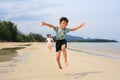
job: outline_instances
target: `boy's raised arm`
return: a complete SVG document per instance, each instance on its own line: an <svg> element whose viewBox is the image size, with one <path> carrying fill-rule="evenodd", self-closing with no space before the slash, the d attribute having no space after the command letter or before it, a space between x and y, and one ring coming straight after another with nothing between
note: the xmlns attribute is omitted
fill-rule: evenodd
<svg viewBox="0 0 120 80"><path fill-rule="evenodd" d="M54 25L47 23L43 21L44 22L41 22L42 27L43 26L47 26L51 28L54 28Z"/></svg>
<svg viewBox="0 0 120 80"><path fill-rule="evenodd" d="M83 23L78 26L71 28L70 31L74 31L77 30L85 25L85 23Z"/></svg>

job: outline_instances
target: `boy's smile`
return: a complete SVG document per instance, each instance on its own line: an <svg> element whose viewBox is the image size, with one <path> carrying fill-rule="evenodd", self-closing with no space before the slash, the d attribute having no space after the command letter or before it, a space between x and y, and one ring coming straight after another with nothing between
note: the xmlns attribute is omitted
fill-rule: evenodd
<svg viewBox="0 0 120 80"><path fill-rule="evenodd" d="M66 21L62 21L60 24L60 26L63 30L64 29L67 27L68 23Z"/></svg>

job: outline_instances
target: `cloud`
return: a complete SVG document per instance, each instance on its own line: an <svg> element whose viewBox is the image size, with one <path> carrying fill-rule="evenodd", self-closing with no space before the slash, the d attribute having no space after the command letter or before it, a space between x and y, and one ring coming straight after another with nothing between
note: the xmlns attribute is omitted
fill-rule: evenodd
<svg viewBox="0 0 120 80"><path fill-rule="evenodd" d="M1 0L0 3L1 6L0 7L1 12L0 13L1 16L0 17L2 20L9 20L15 22L18 26L18 28L22 31L26 33L32 32L36 32L40 33L44 31L44 29L40 27L40 21L45 20L50 21L54 20L53 21L56 19L52 19L54 15L54 18L56 13L56 16L61 13L57 12L61 8L63 1L61 0L62 1L50 0L39 0L41 1L37 0L19 0L21 1L15 0L10 1L8 0ZM47 32L49 32L49 29L47 29Z"/></svg>
<svg viewBox="0 0 120 80"><path fill-rule="evenodd" d="M48 7L49 9L55 7L62 5L61 4L61 2L60 4L58 0L58 2L54 0L53 1L51 0L39 0L41 1L37 0L23 0L17 1L19 0L14 0L10 1L6 0L7 1L1 1L0 3L1 7L0 5L0 11L1 9L0 16L2 13L2 17L0 18L7 19L12 19L12 18L16 20L15 18L18 18L19 21L19 17L24 16L23 18L26 16L31 17L29 16L33 17L37 17L36 18L39 16L43 16L45 14L45 15L50 13L45 13L47 11L45 11ZM43 12L44 10L45 12ZM5 13L7 14L4 14Z"/></svg>
<svg viewBox="0 0 120 80"><path fill-rule="evenodd" d="M54 34L54 31L53 31L48 28L44 28L40 26L40 22L43 20L55 25L58 25L60 16L64 16L68 17L69 21L69 26L70 28L80 24L82 22L86 22L86 24L87 26L83 29L77 31L73 33L69 33L75 35L80 34L84 36L89 37L99 36L108 37L112 35L108 35L111 33L113 33L113 35L118 35L119 30L120 30L119 26L120 26L119 22L120 20L120 13L119 8L120 10L120 4L119 6L120 1L116 0L105 0L107 1L102 0L98 1L94 0L76 0L72 1L66 0L0 0L0 19L3 20L9 20L13 22L18 25L18 28L25 33L34 32L45 34L48 32ZM113 37L117 38L116 36L112 36ZM114 30L113 32L111 31ZM115 26L117 27L114 27Z"/></svg>

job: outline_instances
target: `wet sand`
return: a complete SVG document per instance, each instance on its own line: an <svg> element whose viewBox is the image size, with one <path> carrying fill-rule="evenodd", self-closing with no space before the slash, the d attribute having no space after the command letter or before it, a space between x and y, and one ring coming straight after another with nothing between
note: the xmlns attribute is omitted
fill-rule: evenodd
<svg viewBox="0 0 120 80"><path fill-rule="evenodd" d="M63 69L59 69L56 62L55 55L56 54L54 48L53 48L52 52L49 51L44 43L37 43L33 42L35 43L30 43L31 45L23 49L17 50L17 52L19 55L15 60L8 62L1 62L0 64L3 66L0 66L0 80L120 80L120 75L119 77L120 71L120 60L115 60L101 57L97 56L90 55L73 51L67 50L68 54L69 67L64 67L64 65L63 65ZM6 43L6 46L4 47L16 47L11 45L22 45L26 43ZM63 57L61 54L61 63L63 64ZM6 70L1 69L5 67Z"/></svg>

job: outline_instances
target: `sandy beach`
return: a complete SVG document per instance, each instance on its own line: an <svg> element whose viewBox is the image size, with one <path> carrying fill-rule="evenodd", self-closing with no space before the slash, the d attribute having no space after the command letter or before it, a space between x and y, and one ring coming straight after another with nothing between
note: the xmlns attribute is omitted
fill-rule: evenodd
<svg viewBox="0 0 120 80"><path fill-rule="evenodd" d="M7 71L5 72L0 71L0 80L120 80L120 60L116 60L102 57L91 55L86 54L82 53L74 52L76 51L67 50L68 54L68 59L69 65L68 67L64 67L64 65L63 65L63 69L59 69L56 62L55 55L56 53L54 48L53 48L51 53L47 48L46 44L33 42L34 43L0 43L0 49L10 47L15 47L18 45L31 44L30 46L26 46L26 48L18 50L17 49L17 53L20 55L14 60L9 62L0 62L0 65L3 67L0 67L0 70L3 70L4 66L7 65L12 65L7 67L6 66ZM61 63L63 64L63 57L61 54Z"/></svg>

